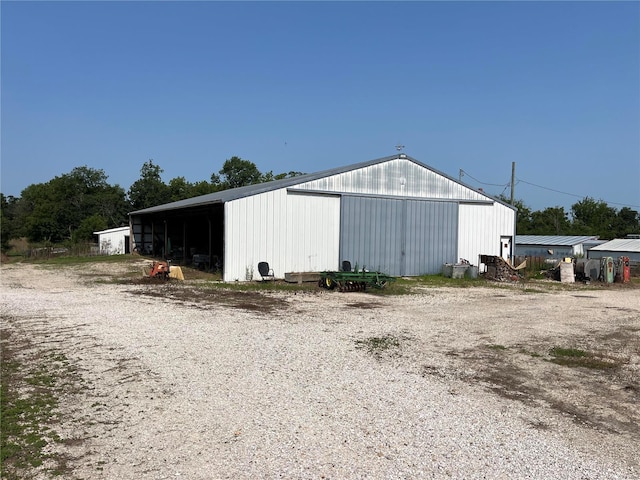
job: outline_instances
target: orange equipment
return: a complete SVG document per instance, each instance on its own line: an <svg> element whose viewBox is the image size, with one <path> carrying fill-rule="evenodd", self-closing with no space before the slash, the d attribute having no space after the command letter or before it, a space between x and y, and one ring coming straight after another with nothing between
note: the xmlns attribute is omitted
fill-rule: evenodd
<svg viewBox="0 0 640 480"><path fill-rule="evenodd" d="M154 261L150 271L149 276L153 278L160 278L167 279L169 275L170 271L170 267L168 261Z"/></svg>

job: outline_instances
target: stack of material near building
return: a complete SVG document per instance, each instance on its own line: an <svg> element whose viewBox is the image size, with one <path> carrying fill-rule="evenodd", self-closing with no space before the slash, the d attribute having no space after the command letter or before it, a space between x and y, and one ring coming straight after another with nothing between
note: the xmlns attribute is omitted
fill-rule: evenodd
<svg viewBox="0 0 640 480"><path fill-rule="evenodd" d="M485 276L488 279L504 282L513 282L519 280L519 276L518 271L526 266L526 261L522 264L515 268L508 262L499 256L481 255L481 263L483 263L487 266L487 270Z"/></svg>

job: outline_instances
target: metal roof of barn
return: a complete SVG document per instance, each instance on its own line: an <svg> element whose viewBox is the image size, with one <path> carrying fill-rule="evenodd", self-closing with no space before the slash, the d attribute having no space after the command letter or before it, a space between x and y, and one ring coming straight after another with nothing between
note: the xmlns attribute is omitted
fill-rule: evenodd
<svg viewBox="0 0 640 480"><path fill-rule="evenodd" d="M230 189L169 203L130 212L130 215L147 214L179 209L195 207L227 202L279 189L289 187L311 181L363 168L401 158L412 162L437 174L477 192L492 200L512 208L515 208L507 203L495 198L437 170L405 154L397 154L381 158L303 175Z"/></svg>
<svg viewBox="0 0 640 480"><path fill-rule="evenodd" d="M591 250L600 251L630 252L636 253L640 253L640 239L615 239L592 248Z"/></svg>
<svg viewBox="0 0 640 480"><path fill-rule="evenodd" d="M551 246L572 246L599 239L597 236L556 236L534 235L516 235L516 245L528 245Z"/></svg>

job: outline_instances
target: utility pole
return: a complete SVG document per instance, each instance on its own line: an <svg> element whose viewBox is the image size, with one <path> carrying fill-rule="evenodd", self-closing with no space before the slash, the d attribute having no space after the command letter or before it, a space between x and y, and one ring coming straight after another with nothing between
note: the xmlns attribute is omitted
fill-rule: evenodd
<svg viewBox="0 0 640 480"><path fill-rule="evenodd" d="M510 202L513 207L514 203L514 193L515 185L514 187L515 179L515 162L512 162L511 184Z"/></svg>

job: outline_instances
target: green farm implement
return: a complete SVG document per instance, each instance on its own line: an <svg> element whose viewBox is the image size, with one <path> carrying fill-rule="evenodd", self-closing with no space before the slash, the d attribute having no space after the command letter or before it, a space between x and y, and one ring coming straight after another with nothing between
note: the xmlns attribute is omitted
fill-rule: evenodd
<svg viewBox="0 0 640 480"><path fill-rule="evenodd" d="M395 277L390 276L379 272L373 272L363 270L359 271L332 271L322 272L318 285L331 290L336 288L340 291L344 292L355 291L364 291L368 288L376 288L380 289L385 287L390 281L395 281Z"/></svg>

